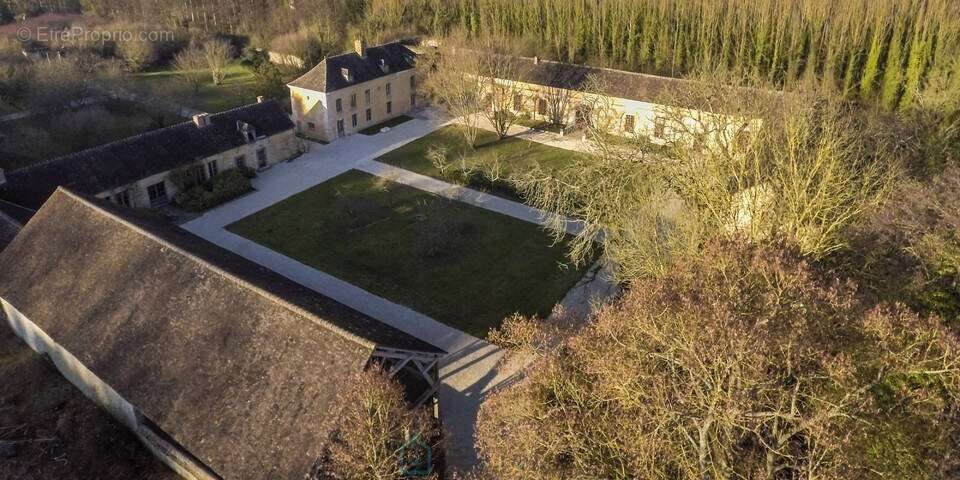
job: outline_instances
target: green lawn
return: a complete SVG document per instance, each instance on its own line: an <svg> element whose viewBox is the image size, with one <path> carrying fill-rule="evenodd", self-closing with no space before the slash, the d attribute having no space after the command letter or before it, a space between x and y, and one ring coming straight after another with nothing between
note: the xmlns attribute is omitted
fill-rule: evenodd
<svg viewBox="0 0 960 480"><path fill-rule="evenodd" d="M79 110L37 115L0 124L6 139L0 145L0 167L8 171L47 159L71 153L169 125L185 120L170 112L160 112L148 111L143 105L123 100L109 100L87 106Z"/></svg>
<svg viewBox="0 0 960 480"><path fill-rule="evenodd" d="M252 71L241 64L233 64L228 67L224 83L220 85L214 85L212 79L207 79L197 92L192 92L187 89L182 89L181 97L169 99L173 102L207 112L215 113L255 102L256 98L255 87L255 79ZM131 79L137 82L142 82L149 86L167 82L181 82L179 75L175 70L167 69L131 75Z"/></svg>
<svg viewBox="0 0 960 480"><path fill-rule="evenodd" d="M536 225L387 181L359 171L351 171L228 226L228 230L376 294L479 337L513 313L546 316L583 274L582 269L564 267L567 242L554 245L549 234Z"/></svg>
<svg viewBox="0 0 960 480"><path fill-rule="evenodd" d="M469 149L458 130L459 126L448 126L379 157L378 161L457 184L466 185L514 200L519 200L518 194L503 181L492 184L488 181L465 175L459 167L462 154L467 166L489 171L499 167L500 176L508 178L513 174L521 173L537 167L547 170L555 170L567 165L575 158L584 154L513 137L509 137L498 141L494 133L484 130L478 138L477 145L474 149ZM432 146L446 148L449 164L442 173L430 160L426 154Z"/></svg>

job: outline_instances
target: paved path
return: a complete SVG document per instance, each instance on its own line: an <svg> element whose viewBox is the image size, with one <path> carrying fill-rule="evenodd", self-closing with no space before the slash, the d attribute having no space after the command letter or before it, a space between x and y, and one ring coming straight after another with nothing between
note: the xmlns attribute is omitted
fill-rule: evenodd
<svg viewBox="0 0 960 480"><path fill-rule="evenodd" d="M455 200L459 201L515 218L547 227L551 226L551 221L562 217L531 207L527 205L475 190L446 182L410 171L372 160L358 163L356 169L399 183ZM582 224L569 219L564 219L565 232L572 234L578 234L583 228Z"/></svg>
<svg viewBox="0 0 960 480"><path fill-rule="evenodd" d="M592 148L591 143L583 138L583 132L574 131L562 136L557 133L540 130L536 130L522 125L512 125L508 131L508 136L513 137L520 138L547 145L568 150L584 152L590 152ZM483 118L477 120L477 126L486 130L492 131L496 131L490 122Z"/></svg>
<svg viewBox="0 0 960 480"><path fill-rule="evenodd" d="M439 392L442 416L447 433L446 441L448 465L465 469L475 464L476 456L473 441L474 424L482 395L503 374L496 369L502 354L499 348L396 303L392 302L227 231L224 227L299 192L323 182L445 125L448 121L441 119L416 119L398 126L388 132L372 136L355 135L327 145L311 144L311 150L295 160L274 166L253 180L255 192L212 210L181 226L187 230L287 277L303 285L430 343L450 353L441 366L442 387Z"/></svg>
<svg viewBox="0 0 960 480"><path fill-rule="evenodd" d="M400 125L387 132L372 136L354 135L327 145L311 144L311 150L295 160L274 166L253 180L255 192L212 210L181 226L187 230L283 275L303 285L449 352L440 367L442 386L439 392L441 416L446 432L445 441L447 464L451 469L467 470L477 463L474 441L476 417L485 394L517 379L523 362L501 363L504 352L498 347L371 293L227 231L224 227L293 195L352 169L357 169L534 223L543 224L546 218L543 212L522 204L450 184L374 161L380 155L419 138L451 122L441 118L419 118ZM564 299L565 304L580 305L600 295L602 282L591 281L589 274ZM576 231L579 227L571 222L569 229Z"/></svg>

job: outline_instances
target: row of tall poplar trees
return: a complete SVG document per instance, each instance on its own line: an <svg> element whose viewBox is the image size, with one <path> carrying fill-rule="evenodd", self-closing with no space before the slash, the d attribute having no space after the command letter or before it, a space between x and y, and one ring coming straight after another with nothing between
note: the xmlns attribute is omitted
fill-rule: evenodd
<svg viewBox="0 0 960 480"><path fill-rule="evenodd" d="M570 62L591 62L611 67L679 77L698 70L722 67L777 85L812 79L840 88L846 95L872 100L891 110L913 105L923 94L960 95L960 2L951 0L577 0L332 0L321 3L297 0L79 0L85 12L109 16L143 17L130 20L170 23L188 27L267 37L321 24L340 26L343 34L348 25L371 36L440 35L457 30L472 36L497 36L511 39L523 52ZM18 10L35 0L5 0Z"/></svg>

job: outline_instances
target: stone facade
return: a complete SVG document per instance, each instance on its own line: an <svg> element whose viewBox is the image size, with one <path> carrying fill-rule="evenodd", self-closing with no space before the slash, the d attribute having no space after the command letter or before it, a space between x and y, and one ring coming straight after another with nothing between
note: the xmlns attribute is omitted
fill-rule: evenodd
<svg viewBox="0 0 960 480"><path fill-rule="evenodd" d="M357 40L354 51L326 58L308 72L289 84L294 121L297 132L307 138L327 142L352 134L408 113L416 107L417 80L414 67L416 54L406 46L396 42L368 48L362 40Z"/></svg>
<svg viewBox="0 0 960 480"><path fill-rule="evenodd" d="M306 137L328 142L408 113L417 105L414 94L416 87L414 69L399 72L329 93L318 92L291 86L291 97L297 131ZM339 100L341 109L336 109Z"/></svg>
<svg viewBox="0 0 960 480"><path fill-rule="evenodd" d="M565 96L566 102L565 115L562 123L568 128L577 128L587 121L602 127L611 134L626 136L642 135L648 137L652 143L664 143L674 138L678 134L676 126L670 125L678 118L682 118L686 128L680 130L689 130L708 125L728 124L732 134L734 122L724 115L643 101L596 94L577 90L565 90L561 94L557 88L536 84L497 79L498 83L509 83L515 85L513 89L519 92L519 98L514 99L512 111L518 114L526 115L533 119L549 123L553 121L550 105L558 96Z"/></svg>
<svg viewBox="0 0 960 480"><path fill-rule="evenodd" d="M123 424L132 430L151 452L182 477L187 480L219 480L216 475L180 447L170 443L151 426L150 422L137 412L134 406L84 365L80 360L60 345L7 301L0 299L0 311L13 331L33 350L49 359L61 374L87 397L103 408Z"/></svg>
<svg viewBox="0 0 960 480"><path fill-rule="evenodd" d="M209 179L211 170L218 173L237 167L241 164L253 169L262 170L295 156L300 152L300 142L293 130L287 130L272 136L261 138L255 141L197 161L194 165L203 169L204 178ZM95 194L97 198L110 199L116 203L138 208L149 208L161 206L166 202L157 198L156 193L162 183L166 201L171 201L177 192L177 188L169 179L172 170L170 170L141 179L131 184ZM211 167L210 163L215 163L217 167ZM258 152L263 150L263 158Z"/></svg>

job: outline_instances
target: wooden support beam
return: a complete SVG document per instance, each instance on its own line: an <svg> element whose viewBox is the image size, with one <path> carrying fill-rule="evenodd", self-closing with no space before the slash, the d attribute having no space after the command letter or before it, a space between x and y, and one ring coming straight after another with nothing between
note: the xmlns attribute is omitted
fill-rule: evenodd
<svg viewBox="0 0 960 480"><path fill-rule="evenodd" d="M419 407L423 404L436 393L439 388L439 382L435 385L434 385L420 396L414 404L414 407Z"/></svg>
<svg viewBox="0 0 960 480"><path fill-rule="evenodd" d="M391 369L388 376L392 378L411 361L411 358L406 358L395 364Z"/></svg>

